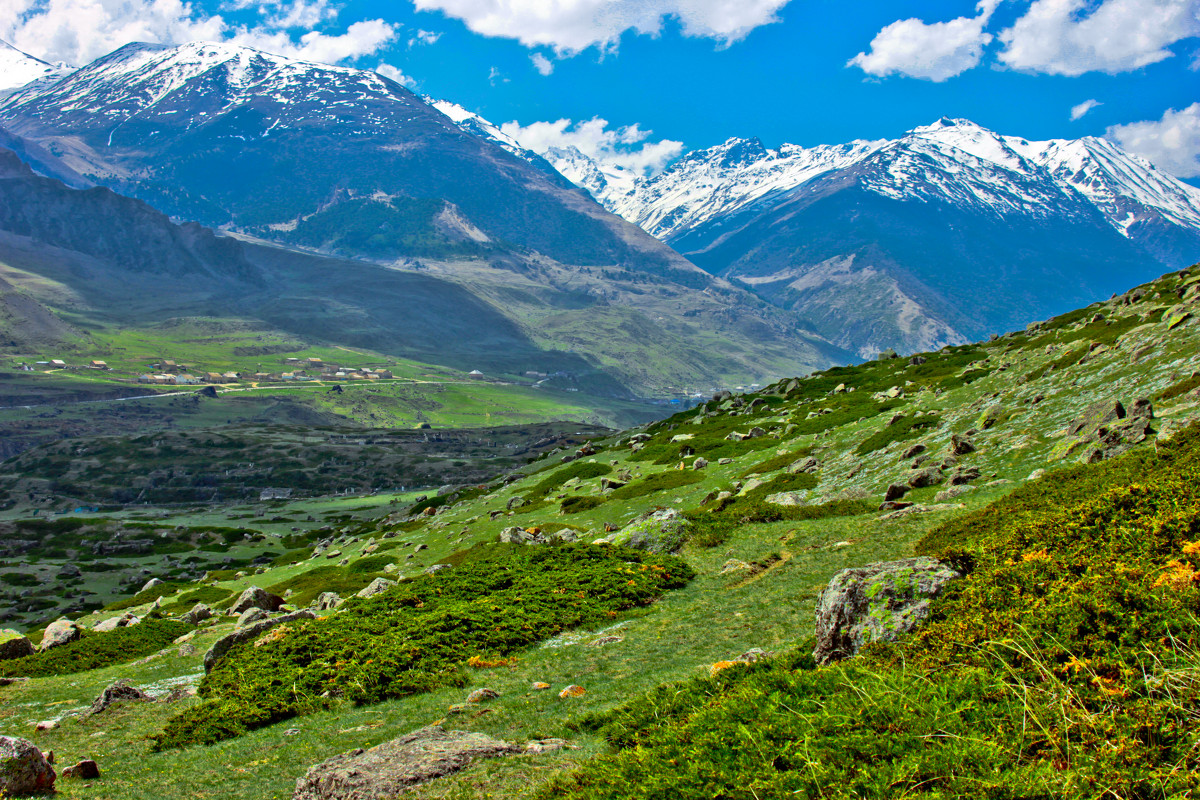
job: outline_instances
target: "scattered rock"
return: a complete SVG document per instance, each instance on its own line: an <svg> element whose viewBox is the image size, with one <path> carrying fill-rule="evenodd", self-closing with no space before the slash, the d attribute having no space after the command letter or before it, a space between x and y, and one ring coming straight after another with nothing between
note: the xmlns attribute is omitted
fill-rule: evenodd
<svg viewBox="0 0 1200 800"><path fill-rule="evenodd" d="M157 578L152 578L146 582L138 593L147 591L156 587L164 582Z"/></svg>
<svg viewBox="0 0 1200 800"><path fill-rule="evenodd" d="M332 592L321 592L315 599L312 604L318 611L327 611L335 609L345 601L337 594Z"/></svg>
<svg viewBox="0 0 1200 800"><path fill-rule="evenodd" d="M954 485L937 493L934 498L936 503L943 503L960 496L968 492L975 490L975 487L967 485Z"/></svg>
<svg viewBox="0 0 1200 800"><path fill-rule="evenodd" d="M109 632L119 628L128 626L139 619L130 613L127 613L120 616L107 619L96 624L92 629L95 632Z"/></svg>
<svg viewBox="0 0 1200 800"><path fill-rule="evenodd" d="M59 727L59 723L54 720L43 720L45 721L40 721L35 724L34 729L39 732L53 730Z"/></svg>
<svg viewBox="0 0 1200 800"><path fill-rule="evenodd" d="M817 643L814 656L820 665L852 656L865 644L876 641L894 641L899 635L915 628L929 615L929 600L940 594L946 583L962 575L933 558L919 557L897 561L875 563L838 572L822 593L817 604Z"/></svg>
<svg viewBox="0 0 1200 800"><path fill-rule="evenodd" d="M540 530L535 529L527 530L516 526L508 528L501 532L500 537L500 543L507 544L538 545L547 543L547 539L541 534Z"/></svg>
<svg viewBox="0 0 1200 800"><path fill-rule="evenodd" d="M752 569L751 565L744 561L736 559L729 559L723 565L718 575L727 575L734 574L749 573Z"/></svg>
<svg viewBox="0 0 1200 800"><path fill-rule="evenodd" d="M671 508L662 508L644 513L635 518L632 522L610 538L610 543L654 553L665 553L677 551L685 542L691 525L678 510Z"/></svg>
<svg viewBox="0 0 1200 800"><path fill-rule="evenodd" d="M910 476L907 482L908 486L914 489L937 485L943 482L945 478L941 470L937 467L927 467Z"/></svg>
<svg viewBox="0 0 1200 800"><path fill-rule="evenodd" d="M692 470L700 470L704 469L708 466L709 462L702 457L697 457L694 461L692 465Z"/></svg>
<svg viewBox="0 0 1200 800"><path fill-rule="evenodd" d="M27 637L17 631L3 628L0 632L0 661L32 655L35 651L33 644Z"/></svg>
<svg viewBox="0 0 1200 800"><path fill-rule="evenodd" d="M484 687L472 691L468 696L466 702L474 704L481 703L485 701L498 698L501 694L490 688Z"/></svg>
<svg viewBox="0 0 1200 800"><path fill-rule="evenodd" d="M909 491L909 487L903 484L891 484L886 488L884 498L885 502L890 501L898 500L904 496Z"/></svg>
<svg viewBox="0 0 1200 800"><path fill-rule="evenodd" d="M791 474L807 473L811 474L817 472L820 467L819 461L814 457L810 457L799 459L795 461L787 467L786 471Z"/></svg>
<svg viewBox="0 0 1200 800"><path fill-rule="evenodd" d="M722 466L732 464L734 459L727 457L722 458L718 459L718 464Z"/></svg>
<svg viewBox="0 0 1200 800"><path fill-rule="evenodd" d="M185 623L192 625L196 625L200 622L209 619L213 616L213 611L208 605L201 603L197 603L192 609L184 614L181 618Z"/></svg>
<svg viewBox="0 0 1200 800"><path fill-rule="evenodd" d="M115 703L135 701L148 701L152 699L149 695L136 688L127 680L122 679L116 681L104 689L94 701L89 709L85 712L85 716L91 716L102 712Z"/></svg>
<svg viewBox="0 0 1200 800"><path fill-rule="evenodd" d="M623 642L623 637L612 635L605 635L607 636L602 636L588 643L588 646L597 647Z"/></svg>
<svg viewBox="0 0 1200 800"><path fill-rule="evenodd" d="M246 610L253 608L258 608L268 612L274 612L284 603L283 598L269 593L263 589L255 586L251 586L244 590L238 599L230 609L230 613L239 615Z"/></svg>
<svg viewBox="0 0 1200 800"><path fill-rule="evenodd" d="M82 637L83 629L76 623L67 619L59 619L52 623L46 628L40 645L38 649L42 652L77 640Z"/></svg>
<svg viewBox="0 0 1200 800"><path fill-rule="evenodd" d="M960 467L950 478L950 482L952 486L957 486L965 484L975 480L979 478L981 473L979 469L975 467L963 468Z"/></svg>
<svg viewBox="0 0 1200 800"><path fill-rule="evenodd" d="M531 684L531 688L536 691L543 691L551 688L550 684L545 682L538 681Z"/></svg>
<svg viewBox="0 0 1200 800"><path fill-rule="evenodd" d="M462 770L477 759L509 755L523 752L523 747L478 733L462 731L447 731L436 725L421 729L367 750L358 749L336 756L310 768L296 784L292 800L375 800L400 794L410 788Z"/></svg>
<svg viewBox="0 0 1200 800"><path fill-rule="evenodd" d="M314 619L316 615L307 610L302 610L267 619L237 630L217 640L206 653L204 659L204 668L206 673L210 672L215 663L236 644L255 639L260 634L280 624L297 620Z"/></svg>
<svg viewBox="0 0 1200 800"><path fill-rule="evenodd" d="M235 628L241 628L267 618L268 616L267 612L261 608L253 607L242 612L239 616L235 624Z"/></svg>
<svg viewBox="0 0 1200 800"><path fill-rule="evenodd" d="M17 796L54 793L56 773L39 748L29 740L8 736L0 736L0 796Z"/></svg>
<svg viewBox="0 0 1200 800"><path fill-rule="evenodd" d="M950 448L952 454L956 456L961 456L975 451L976 447L966 435L952 434Z"/></svg>
<svg viewBox="0 0 1200 800"><path fill-rule="evenodd" d="M101 774L97 764L94 760L86 759L80 761L73 766L65 768L62 773L62 778L73 778L83 780L93 780L101 778Z"/></svg>
<svg viewBox="0 0 1200 800"><path fill-rule="evenodd" d="M375 579L366 587L365 587L357 593L358 597L368 598L386 591L397 584L398 582L379 577Z"/></svg>
<svg viewBox="0 0 1200 800"><path fill-rule="evenodd" d="M566 740L555 738L550 739L532 740L525 745L524 752L530 755L538 755L565 749L578 749L578 746L573 744Z"/></svg>
<svg viewBox="0 0 1200 800"><path fill-rule="evenodd" d="M196 652L196 646L190 643L185 644L180 646L177 651L181 657L188 657L192 655Z"/></svg>
<svg viewBox="0 0 1200 800"><path fill-rule="evenodd" d="M510 511L523 506L527 504L525 498L518 496L514 496L507 501L506 509Z"/></svg>
<svg viewBox="0 0 1200 800"><path fill-rule="evenodd" d="M1030 481L1037 480L1044 476L1046 473L1045 469L1040 468L1035 470L1025 479Z"/></svg>
<svg viewBox="0 0 1200 800"><path fill-rule="evenodd" d="M559 693L559 697L563 699L583 697L586 693L585 687L573 684L566 687Z"/></svg>

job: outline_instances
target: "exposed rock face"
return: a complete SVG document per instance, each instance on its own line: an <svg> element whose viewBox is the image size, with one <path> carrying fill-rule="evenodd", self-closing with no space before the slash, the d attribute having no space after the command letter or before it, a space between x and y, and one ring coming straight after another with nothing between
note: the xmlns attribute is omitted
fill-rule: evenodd
<svg viewBox="0 0 1200 800"><path fill-rule="evenodd" d="M941 470L937 467L927 467L909 477L907 484L912 488L921 488L941 484L944 480L944 476ZM898 499L896 498L887 498L890 499Z"/></svg>
<svg viewBox="0 0 1200 800"><path fill-rule="evenodd" d="M17 631L3 628L0 632L0 661L32 655L35 651L34 647L29 639Z"/></svg>
<svg viewBox="0 0 1200 800"><path fill-rule="evenodd" d="M283 598L273 595L258 587L252 586L245 589L229 611L234 614L240 614L251 608L259 608L269 612L277 610L284 602Z"/></svg>
<svg viewBox="0 0 1200 800"><path fill-rule="evenodd" d="M44 651L78 640L82 635L82 629L75 622L65 619L60 619L52 623L45 629L39 650Z"/></svg>
<svg viewBox="0 0 1200 800"><path fill-rule="evenodd" d="M241 628L267 618L268 616L267 612L261 608L253 607L242 612L239 616L235 625L236 628Z"/></svg>
<svg viewBox="0 0 1200 800"><path fill-rule="evenodd" d="M94 760L85 759L72 766L65 769L62 774L62 778L74 778L82 780L92 780L99 779L101 774L97 764Z"/></svg>
<svg viewBox="0 0 1200 800"><path fill-rule="evenodd" d="M182 615L181 620L190 625L195 625L204 620L210 619L213 615L212 609L208 605L201 603L197 603L191 610Z"/></svg>
<svg viewBox="0 0 1200 800"><path fill-rule="evenodd" d="M111 631L134 624L140 621L137 617L130 613L126 613L118 617L113 617L96 624L92 630L96 632L107 632Z"/></svg>
<svg viewBox="0 0 1200 800"><path fill-rule="evenodd" d="M876 641L894 641L899 635L915 628L928 616L930 600L940 594L946 583L962 575L933 558L920 557L891 562L882 562L844 570L835 575L819 598L817 606L817 643L814 655L819 665L854 656L863 645Z"/></svg>
<svg viewBox="0 0 1200 800"><path fill-rule="evenodd" d="M489 737L483 734L463 731L447 731L439 726L430 726L366 750L358 749L336 756L310 768L296 783L293 800L375 800L400 794L407 789L462 770L476 759L510 755L523 752L522 746Z"/></svg>
<svg viewBox="0 0 1200 800"><path fill-rule="evenodd" d="M315 619L315 615L311 611L301 610L258 622L237 630L217 640L206 653L204 659L204 668L206 673L210 671L220 658L224 656L234 645L257 638L260 634L280 624L296 620Z"/></svg>
<svg viewBox="0 0 1200 800"><path fill-rule="evenodd" d="M0 736L0 795L16 797L37 794L50 794L54 792L56 773L39 748L30 741L16 737Z"/></svg>
<svg viewBox="0 0 1200 800"><path fill-rule="evenodd" d="M314 601L313 605L317 610L326 611L336 609L343 601L341 597L335 593L331 592L321 592Z"/></svg>
<svg viewBox="0 0 1200 800"><path fill-rule="evenodd" d="M94 702L87 712L88 717L102 712L115 703L133 701L148 701L152 699L149 695L134 687L126 680L118 680L104 689Z"/></svg>

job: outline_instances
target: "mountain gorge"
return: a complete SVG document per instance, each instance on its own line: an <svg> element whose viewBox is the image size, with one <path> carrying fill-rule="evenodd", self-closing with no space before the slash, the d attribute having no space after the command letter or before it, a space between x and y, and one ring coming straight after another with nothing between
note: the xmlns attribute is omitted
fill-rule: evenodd
<svg viewBox="0 0 1200 800"><path fill-rule="evenodd" d="M756 139L737 139L689 153L657 176L646 178L597 161L572 148L554 148L543 154L560 172L597 197L608 208L634 222L710 272L752 289L774 304L793 310L838 344L867 356L889 345L908 352L959 342L1024 323L1112 293L1128 282L1191 263L1200 255L1200 191L1101 138L1036 142L996 134L966 120L943 119L893 140L859 141L833 146L767 148Z"/></svg>

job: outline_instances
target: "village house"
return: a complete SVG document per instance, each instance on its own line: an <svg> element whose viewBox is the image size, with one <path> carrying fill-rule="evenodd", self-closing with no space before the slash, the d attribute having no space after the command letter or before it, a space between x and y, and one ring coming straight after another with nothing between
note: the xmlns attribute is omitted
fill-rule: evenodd
<svg viewBox="0 0 1200 800"><path fill-rule="evenodd" d="M91 368L95 369L106 370L110 368L105 361L101 360L91 360L89 366Z"/></svg>

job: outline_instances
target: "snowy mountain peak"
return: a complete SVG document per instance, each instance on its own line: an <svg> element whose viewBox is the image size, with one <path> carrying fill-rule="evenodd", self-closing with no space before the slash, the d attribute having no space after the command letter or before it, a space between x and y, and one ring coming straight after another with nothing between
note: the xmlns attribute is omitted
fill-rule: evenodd
<svg viewBox="0 0 1200 800"><path fill-rule="evenodd" d="M51 64L28 54L0 39L0 99L34 81L56 80L73 69L64 63Z"/></svg>

